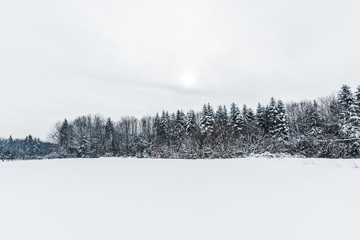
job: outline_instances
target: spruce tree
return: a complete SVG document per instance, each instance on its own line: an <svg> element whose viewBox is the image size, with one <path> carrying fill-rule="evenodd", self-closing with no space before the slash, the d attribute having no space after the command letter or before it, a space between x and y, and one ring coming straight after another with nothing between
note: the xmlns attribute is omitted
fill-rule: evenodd
<svg viewBox="0 0 360 240"><path fill-rule="evenodd" d="M170 125L170 117L168 112L163 111L162 114L160 121L160 131L159 131L161 142L167 142L169 141Z"/></svg>
<svg viewBox="0 0 360 240"><path fill-rule="evenodd" d="M160 138L160 118L158 113L156 113L156 115L154 119L153 128L154 134L157 140Z"/></svg>
<svg viewBox="0 0 360 240"><path fill-rule="evenodd" d="M228 119L226 106L223 106L219 105L215 115L215 124L216 128L220 130L220 131L224 131L228 125Z"/></svg>
<svg viewBox="0 0 360 240"><path fill-rule="evenodd" d="M200 124L201 132L205 135L209 136L213 133L214 123L214 113L213 109L209 103L208 104L203 106L203 109L201 113L201 117Z"/></svg>
<svg viewBox="0 0 360 240"><path fill-rule="evenodd" d="M353 100L353 95L349 86L345 85L343 85L338 95L338 101L341 107L346 110L350 109L350 107L353 103L354 99Z"/></svg>
<svg viewBox="0 0 360 240"><path fill-rule="evenodd" d="M186 119L186 136L184 140L184 153L183 157L188 158L194 158L199 157L198 152L200 148L202 139L200 128L200 127L197 122L196 114L195 114L194 110L191 110L187 112Z"/></svg>
<svg viewBox="0 0 360 240"><path fill-rule="evenodd" d="M229 115L230 120L230 124L232 135L236 138L237 138L241 130L241 114L239 109L235 103L233 103L231 104L230 113L230 117Z"/></svg>
<svg viewBox="0 0 360 240"><path fill-rule="evenodd" d="M263 107L259 102L258 104L255 119L256 119L256 123L265 134L268 132L267 121L266 115L266 111L265 107Z"/></svg>
<svg viewBox="0 0 360 240"><path fill-rule="evenodd" d="M68 131L68 124L67 119L65 119L60 129L60 131L59 142L60 146L65 146L67 144L67 140L68 136L67 137Z"/></svg>
<svg viewBox="0 0 360 240"><path fill-rule="evenodd" d="M173 126L174 126L173 136L175 144L175 150L178 152L180 148L186 133L186 122L185 115L183 111L178 110L176 113L176 116L175 114L173 123L174 122Z"/></svg>
<svg viewBox="0 0 360 240"><path fill-rule="evenodd" d="M186 132L187 136L192 136L196 134L197 126L196 122L196 118L194 110L190 110L187 114L186 119Z"/></svg>
<svg viewBox="0 0 360 240"><path fill-rule="evenodd" d="M276 125L276 132L278 136L279 137L283 140L287 140L289 135L289 125L287 116L285 108L283 102L280 100L278 100L277 106Z"/></svg>
<svg viewBox="0 0 360 240"><path fill-rule="evenodd" d="M110 118L108 118L105 127L105 134L104 145L105 153L111 156L115 156L116 154L115 135L113 123Z"/></svg>
<svg viewBox="0 0 360 240"><path fill-rule="evenodd" d="M349 86L345 85L343 85L338 95L338 103L340 107L339 111L340 115L340 117L346 125L349 121L353 121L357 119L356 118L358 110L356 105L356 101L353 95Z"/></svg>
<svg viewBox="0 0 360 240"><path fill-rule="evenodd" d="M70 149L71 145L70 140L70 127L68 123L67 119L65 119L60 129L59 134L59 141L60 153L62 157L69 157Z"/></svg>
<svg viewBox="0 0 360 240"><path fill-rule="evenodd" d="M10 136L7 142L7 159L14 159L15 157L15 152L14 141L11 135Z"/></svg>
<svg viewBox="0 0 360 240"><path fill-rule="evenodd" d="M308 131L306 132L311 135L317 135L322 132L322 121L320 116L317 102L314 99L313 103L310 103L305 113L305 120L307 127Z"/></svg>
<svg viewBox="0 0 360 240"><path fill-rule="evenodd" d="M270 102L267 113L268 125L269 133L271 136L275 136L277 134L277 130L278 116L277 118L278 112L276 104L275 99L272 97L270 101Z"/></svg>
<svg viewBox="0 0 360 240"><path fill-rule="evenodd" d="M357 114L360 115L360 84L357 88L356 92L355 93L355 100L354 98L356 107L357 111Z"/></svg>

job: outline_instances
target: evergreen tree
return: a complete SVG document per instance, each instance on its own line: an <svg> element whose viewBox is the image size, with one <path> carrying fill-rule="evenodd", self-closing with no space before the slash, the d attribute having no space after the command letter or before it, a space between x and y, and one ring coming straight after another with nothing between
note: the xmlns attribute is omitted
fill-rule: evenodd
<svg viewBox="0 0 360 240"><path fill-rule="evenodd" d="M185 115L183 111L178 110L174 116L174 120L173 122L174 128L173 135L175 146L175 150L177 153L180 149L182 143L186 134L186 122Z"/></svg>
<svg viewBox="0 0 360 240"><path fill-rule="evenodd" d="M257 110L255 118L256 119L256 123L265 134L268 132L267 120L266 115L266 111L265 107L264 107L259 103L257 107Z"/></svg>
<svg viewBox="0 0 360 240"><path fill-rule="evenodd" d="M216 128L220 130L220 131L224 131L228 125L228 119L226 106L223 106L219 105L215 115L215 124Z"/></svg>
<svg viewBox="0 0 360 240"><path fill-rule="evenodd" d="M343 85L340 92L339 93L338 97L338 101L340 108L340 114L342 119L347 120L349 119L352 113L354 102L354 100L353 95L349 86L345 85Z"/></svg>
<svg viewBox="0 0 360 240"><path fill-rule="evenodd" d="M228 157L230 153L229 152L228 150L230 146L231 135L232 131L230 122L230 118L229 118L226 106L222 106L220 105L217 110L215 116L214 142L215 155L212 157Z"/></svg>
<svg viewBox="0 0 360 240"><path fill-rule="evenodd" d="M65 119L60 129L59 134L59 140L60 153L62 157L70 157L70 150L72 146L71 139L71 128L69 124L68 123L67 119Z"/></svg>
<svg viewBox="0 0 360 240"><path fill-rule="evenodd" d="M35 157L36 157L35 150L35 143L33 137L30 135L26 137L24 143L23 153L22 155L24 159L31 159Z"/></svg>
<svg viewBox="0 0 360 240"><path fill-rule="evenodd" d="M37 138L35 138L34 141L34 153L35 157L38 157L42 155L43 153L41 149L41 143L39 139Z"/></svg>
<svg viewBox="0 0 360 240"><path fill-rule="evenodd" d="M289 135L289 125L287 116L285 108L283 103L280 99L277 104L276 126L276 130L275 130L278 136L279 137L283 140L287 140Z"/></svg>
<svg viewBox="0 0 360 240"><path fill-rule="evenodd" d="M229 115L230 120L230 124L232 135L236 138L237 138L241 130L241 114L239 108L235 105L237 104L233 103L231 104L230 113L230 117Z"/></svg>
<svg viewBox="0 0 360 240"><path fill-rule="evenodd" d="M253 111L250 107L249 109L244 103L242 113L241 125L243 130L242 131L243 135L247 136L248 137L254 133L255 127L255 116Z"/></svg>
<svg viewBox="0 0 360 240"><path fill-rule="evenodd" d="M360 117L360 84L357 88L356 93L355 91L355 96L354 100L356 107L357 116L358 114Z"/></svg>
<svg viewBox="0 0 360 240"><path fill-rule="evenodd" d="M170 129L170 117L168 112L163 111L162 114L160 121L160 133L159 131L161 142L165 143L165 142L169 143Z"/></svg>
<svg viewBox="0 0 360 240"><path fill-rule="evenodd" d="M69 127L67 120L68 119L65 119L61 127L60 132L59 140L59 144L61 147L65 147L68 143L68 139Z"/></svg>
<svg viewBox="0 0 360 240"><path fill-rule="evenodd" d="M214 113L213 109L209 103L208 104L203 106L203 111L202 109L200 124L201 132L206 135L209 136L212 134L214 126Z"/></svg>
<svg viewBox="0 0 360 240"><path fill-rule="evenodd" d="M10 136L7 142L7 154L6 158L10 160L14 159L15 157L14 141L11 135Z"/></svg>
<svg viewBox="0 0 360 240"><path fill-rule="evenodd" d="M345 138L360 138L360 122L359 111L357 103L357 97L354 97L349 86L343 85L338 95L338 100L337 98L339 109L339 114L341 122L340 123L340 135Z"/></svg>
<svg viewBox="0 0 360 240"><path fill-rule="evenodd" d="M186 120L186 132L187 136L194 136L196 134L197 130L196 118L195 113L193 110L191 110L187 113Z"/></svg>
<svg viewBox="0 0 360 240"><path fill-rule="evenodd" d="M200 127L202 135L202 138L199 145L201 148L200 155L205 158L211 157L214 149L212 148L213 142L213 136L215 124L214 113L213 109L209 103L208 104L203 106L203 111L201 112Z"/></svg>
<svg viewBox="0 0 360 240"><path fill-rule="evenodd" d="M154 128L154 133L157 139L160 138L160 131L161 133L160 126L160 118L158 113L156 113L156 115L154 119L153 130Z"/></svg>
<svg viewBox="0 0 360 240"><path fill-rule="evenodd" d="M306 121L307 129L308 129L307 133L311 135L317 135L321 133L322 131L322 121L319 113L318 106L317 102L314 99L313 104L310 103L308 108L306 110Z"/></svg>
<svg viewBox="0 0 360 240"><path fill-rule="evenodd" d="M197 120L195 112L193 110L189 110L186 116L186 136L184 140L184 153L183 157L188 158L196 158L200 157L200 151L198 150L202 149L202 137L200 129L200 127L197 123Z"/></svg>
<svg viewBox="0 0 360 240"><path fill-rule="evenodd" d="M276 104L275 99L272 97L270 101L269 107L267 113L268 125L269 133L271 136L275 136L277 133L277 129L278 119L277 114L278 116L278 112Z"/></svg>
<svg viewBox="0 0 360 240"><path fill-rule="evenodd" d="M110 118L108 118L105 127L105 141L104 143L105 153L111 156L115 156L116 154L116 140L114 128L113 123Z"/></svg>

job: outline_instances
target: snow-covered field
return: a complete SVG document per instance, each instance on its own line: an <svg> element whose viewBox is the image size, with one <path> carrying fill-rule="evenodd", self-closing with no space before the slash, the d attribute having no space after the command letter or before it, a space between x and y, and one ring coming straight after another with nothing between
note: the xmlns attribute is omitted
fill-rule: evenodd
<svg viewBox="0 0 360 240"><path fill-rule="evenodd" d="M20 240L100 240L134 240L212 240L251 239L298 240L341 240L360 240L360 169L354 168L354 164L360 165L359 160L293 159L257 159L253 158L225 160L163 160L141 159L103 158L0 162L0 239L9 240L15 239Z"/></svg>

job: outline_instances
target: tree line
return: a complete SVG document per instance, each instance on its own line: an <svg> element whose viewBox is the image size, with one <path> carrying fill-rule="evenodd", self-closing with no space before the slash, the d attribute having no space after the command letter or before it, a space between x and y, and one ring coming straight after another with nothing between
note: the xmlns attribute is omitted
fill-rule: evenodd
<svg viewBox="0 0 360 240"><path fill-rule="evenodd" d="M354 94L348 85L343 85L337 96L333 95L316 100L289 103L285 105L282 101L271 98L267 105L258 104L255 111L251 108L244 105L240 107L233 103L229 109L225 106L219 106L215 109L209 104L205 104L200 112L192 110L185 113L182 109L172 113L164 111L153 116L146 116L139 119L132 117L124 117L117 121L97 115L81 116L72 121L65 120L56 124L50 137L56 144L50 157L71 158L77 158L111 156L165 158L224 158L243 157L266 152L275 153L283 153L308 157L345 158L360 157L360 85Z"/></svg>
<svg viewBox="0 0 360 240"><path fill-rule="evenodd" d="M8 139L0 139L0 159L4 160L25 159L35 159L42 158L48 155L52 152L53 148L52 144L50 143L40 141L38 138L34 138L30 135L23 139L13 139L11 135Z"/></svg>

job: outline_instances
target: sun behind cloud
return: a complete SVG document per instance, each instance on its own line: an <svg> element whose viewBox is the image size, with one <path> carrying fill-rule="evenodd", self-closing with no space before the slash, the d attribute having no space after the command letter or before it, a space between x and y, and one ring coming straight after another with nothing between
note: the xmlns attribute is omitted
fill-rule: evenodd
<svg viewBox="0 0 360 240"><path fill-rule="evenodd" d="M196 75L190 72L186 72L182 74L181 73L180 80L181 85L185 88L195 88L197 84L197 82Z"/></svg>

